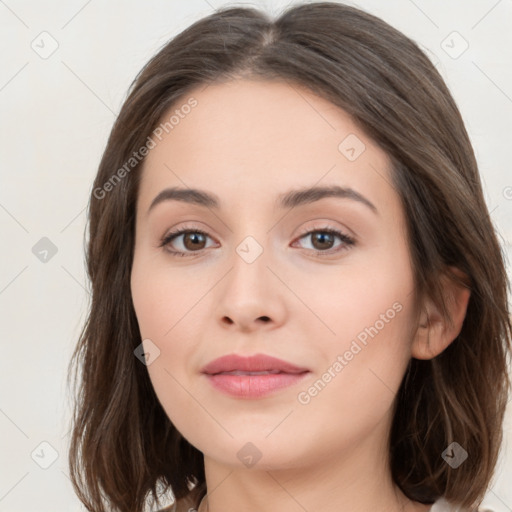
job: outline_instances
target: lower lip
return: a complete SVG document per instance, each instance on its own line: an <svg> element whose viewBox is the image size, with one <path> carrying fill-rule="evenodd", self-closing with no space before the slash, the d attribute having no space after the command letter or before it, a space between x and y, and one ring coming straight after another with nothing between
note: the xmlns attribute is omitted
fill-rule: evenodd
<svg viewBox="0 0 512 512"><path fill-rule="evenodd" d="M288 387L297 383L303 379L309 372L302 372L304 373L292 374L285 373L258 375L230 375L224 374L206 375L212 386L221 391L232 396L249 399L254 398L260 398L268 395L280 389Z"/></svg>

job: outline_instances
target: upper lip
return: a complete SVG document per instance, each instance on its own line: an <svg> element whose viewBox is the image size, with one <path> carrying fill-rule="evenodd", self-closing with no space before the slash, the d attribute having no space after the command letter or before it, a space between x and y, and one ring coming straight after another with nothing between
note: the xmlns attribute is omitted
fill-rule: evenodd
<svg viewBox="0 0 512 512"><path fill-rule="evenodd" d="M251 372L268 371L279 371L285 373L302 373L309 370L306 368L299 367L289 362L264 354L258 354L247 357L240 356L236 354L230 354L221 357L210 362L202 369L202 373L213 375L224 372L239 371Z"/></svg>

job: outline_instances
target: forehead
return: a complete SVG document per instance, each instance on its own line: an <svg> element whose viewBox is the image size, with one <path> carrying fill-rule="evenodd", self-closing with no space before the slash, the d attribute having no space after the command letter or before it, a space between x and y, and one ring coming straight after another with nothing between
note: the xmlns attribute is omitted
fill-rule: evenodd
<svg viewBox="0 0 512 512"><path fill-rule="evenodd" d="M139 197L142 206L148 208L152 198L164 188L169 186L194 187L210 190L220 197L233 200L236 196L244 203L256 197L272 197L291 187L336 184L366 191L365 195L374 197L375 201L390 188L389 163L387 156L354 122L346 112L331 103L299 85L276 81L237 80L229 82L198 86L179 101L163 116L159 138L152 136L156 144L145 159Z"/></svg>

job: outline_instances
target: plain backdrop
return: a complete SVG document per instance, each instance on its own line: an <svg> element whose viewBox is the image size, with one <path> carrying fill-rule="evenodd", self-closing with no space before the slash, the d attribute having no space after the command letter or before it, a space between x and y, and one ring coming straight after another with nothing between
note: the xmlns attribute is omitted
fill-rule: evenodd
<svg viewBox="0 0 512 512"><path fill-rule="evenodd" d="M67 466L68 428L70 398L66 385L67 364L85 318L88 302L83 243L87 202L100 158L116 115L137 72L165 42L197 20L224 5L252 5L276 14L292 2L224 2L220 0L152 1L101 0L49 1L0 0L0 225L2 241L0 277L1 350L0 365L0 512L49 512L84 510L72 490ZM349 3L377 15L419 43L438 68L456 99L475 149L491 218L499 233L504 253L510 259L512 236L512 174L510 170L512 134L512 2L508 0L447 1L443 0L357 0ZM512 480L511 415L509 406L505 429L505 442L495 482L485 501L494 511L512 511L512 486L505 485Z"/></svg>

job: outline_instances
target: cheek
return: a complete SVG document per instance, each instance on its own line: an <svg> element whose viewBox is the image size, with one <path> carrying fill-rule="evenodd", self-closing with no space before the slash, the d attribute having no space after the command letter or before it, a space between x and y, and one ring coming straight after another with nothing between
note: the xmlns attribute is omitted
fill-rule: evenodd
<svg viewBox="0 0 512 512"><path fill-rule="evenodd" d="M323 282L322 286L310 291L308 303L325 326L321 326L317 321L317 329L321 329L321 334L331 352L349 349L351 341L357 339L362 346L375 339L372 346L385 347L388 351L407 344L408 327L411 320L409 304L412 299L413 286L411 274L403 264L403 273L396 273L396 265L388 266L381 264L344 269L336 280L330 279ZM304 329L311 330L314 318L309 315L304 320Z"/></svg>
<svg viewBox="0 0 512 512"><path fill-rule="evenodd" d="M204 286L194 280L193 276L188 276L186 271L181 272L171 268L160 258L151 258L141 250L139 254L135 254L131 275L131 290L133 303L142 338L158 338L167 339L178 326L192 308L202 290Z"/></svg>

